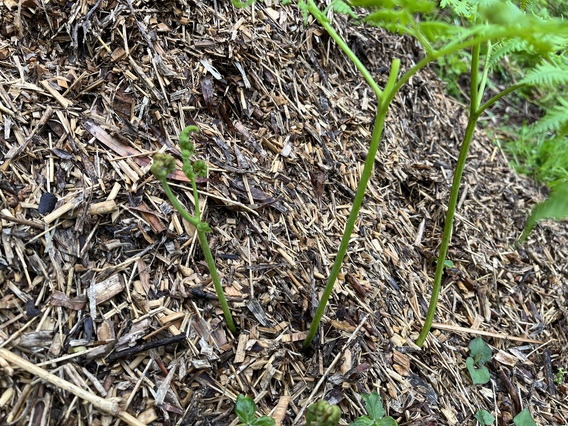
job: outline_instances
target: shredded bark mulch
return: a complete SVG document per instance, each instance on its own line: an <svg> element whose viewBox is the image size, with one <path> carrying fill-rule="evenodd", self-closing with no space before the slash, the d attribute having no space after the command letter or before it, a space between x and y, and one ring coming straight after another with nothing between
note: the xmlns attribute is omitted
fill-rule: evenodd
<svg viewBox="0 0 568 426"><path fill-rule="evenodd" d="M314 348L305 353L300 348L338 247L365 158L374 119L374 95L325 32L310 20L306 26L296 6L268 1L238 10L228 2L54 1L4 1L0 9L0 193L1 201L0 286L0 424L114 425L119 417L128 424L235 425L234 401L240 393L254 397L261 414L270 414L281 425L303 424L305 407L323 398L342 407L344 426L364 413L361 393L380 392L388 413L402 425L475 425L474 412L486 408L504 425L526 406L540 425L568 425L568 385L556 377L560 368L568 369L567 224L541 223L522 247L514 248L531 206L544 197L543 189L511 172L500 146L478 132L465 172L447 270L434 329L422 350L414 344L425 317L453 171L466 121L465 108L448 98L434 74L427 70L414 77L393 101L373 176L345 263ZM234 337L226 328L194 230L172 208L149 168L155 152L169 152L179 160L177 136L190 123L202 129L194 138L198 157L209 163L208 176L198 182L202 206L212 229L209 239L240 334ZM418 62L421 52L413 41L374 29L352 26L336 18L341 33L379 82L385 83L391 59L401 58L403 71ZM473 385L465 365L469 342L480 335L493 347L490 384ZM180 171L171 176L173 189L187 207L192 208L191 186Z"/></svg>

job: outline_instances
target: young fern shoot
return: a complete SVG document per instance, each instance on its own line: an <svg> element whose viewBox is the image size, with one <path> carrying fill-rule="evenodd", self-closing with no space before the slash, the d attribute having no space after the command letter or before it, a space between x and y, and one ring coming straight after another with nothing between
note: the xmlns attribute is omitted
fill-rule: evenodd
<svg viewBox="0 0 568 426"><path fill-rule="evenodd" d="M191 183L194 198L195 212L195 216L193 216L186 210L173 193L167 181L167 177L170 173L174 172L176 167L174 158L170 155L160 153L155 155L151 169L152 173L161 184L170 201L179 214L196 228L199 241L207 263L219 302L223 311L229 330L235 335L237 332L220 280L212 253L209 246L206 234L211 230L207 222L201 221L201 214L199 204L199 196L196 181L197 177L206 175L207 167L205 162L201 160L196 161L192 163L191 158L195 151L193 143L190 140L190 133L199 131L198 126L188 126L180 134L179 139L183 164L182 170Z"/></svg>
<svg viewBox="0 0 568 426"><path fill-rule="evenodd" d="M523 81L505 89L483 103L483 96L487 86L490 69L492 46L497 43L519 37L525 45L542 58L549 58L568 37L568 24L557 20L544 21L525 14L511 3L497 0L442 1L442 5L454 5L471 24L464 26L458 23L451 23L434 19L435 2L431 0L393 0L378 3L374 0L351 0L350 5L368 8L370 13L361 20L372 25L380 26L390 31L415 37L425 50L425 56L397 80L400 62L397 58L393 60L388 82L384 89L379 88L371 75L333 28L327 17L327 13L320 10L313 0L302 0L298 3L304 11L312 14L356 66L375 93L377 100L377 113L372 137L366 162L336 259L304 344L305 348L311 344L340 270L372 170L374 160L380 141L387 111L390 103L400 88L415 74L430 63L442 57L467 49L472 51L469 118L454 175L443 235L439 253L432 293L426 320L417 342L419 346L423 345L431 327L440 291L445 262L450 242L461 179L477 121L487 108L509 93L534 81ZM356 16L348 4L341 0L333 0L332 6L336 12ZM560 78L556 69L555 78L549 76L548 81ZM430 19L416 19L420 15L424 15ZM534 78L535 82L547 79Z"/></svg>

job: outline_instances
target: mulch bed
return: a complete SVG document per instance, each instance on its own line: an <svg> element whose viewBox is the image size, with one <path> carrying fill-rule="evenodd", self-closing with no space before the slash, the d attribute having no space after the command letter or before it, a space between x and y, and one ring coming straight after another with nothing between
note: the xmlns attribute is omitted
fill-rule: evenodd
<svg viewBox="0 0 568 426"><path fill-rule="evenodd" d="M542 223L520 249L514 248L531 206L543 197L543 189L511 172L499 146L478 133L466 168L449 258L455 265L447 270L434 329L422 351L414 344L426 312L454 166L466 121L464 108L447 97L435 74L427 70L413 78L393 100L375 170L343 269L318 338L309 353L300 347L337 250L366 154L374 119L374 97L354 68L318 25L304 22L296 7L268 1L237 10L228 2L6 1L0 8L0 195L1 199L0 288L0 424L116 425L110 411L130 424L235 425L234 400L241 393L253 396L262 414L270 414L282 425L302 424L305 406L323 398L341 407L345 425L364 413L360 394L377 390L398 425L475 425L474 411L487 408L505 425L526 406L540 425L568 425L568 385L553 383L558 368L568 369L567 224ZM206 217L212 228L209 239L240 334L233 337L226 328L194 230L173 209L149 169L154 153L166 151L178 157L177 136L185 126L196 123L202 131L194 138L198 156L209 164L208 176L198 182ZM421 53L415 42L374 29L349 26L339 18L341 33L379 82L385 83L390 59L399 57L404 71L417 61ZM469 342L480 334L493 347L490 384L473 386L465 365ZM189 209L193 198L186 178L179 172L171 176L173 189ZM85 391L80 399L69 391L73 385Z"/></svg>

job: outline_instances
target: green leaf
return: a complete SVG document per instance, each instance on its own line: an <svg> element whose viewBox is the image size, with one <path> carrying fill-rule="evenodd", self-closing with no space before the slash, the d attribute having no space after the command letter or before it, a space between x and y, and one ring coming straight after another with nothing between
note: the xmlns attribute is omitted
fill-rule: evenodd
<svg viewBox="0 0 568 426"><path fill-rule="evenodd" d="M419 23L419 28L426 38L431 41L436 41L442 38L455 34L459 31L459 27L457 27L441 21L425 21Z"/></svg>
<svg viewBox="0 0 568 426"><path fill-rule="evenodd" d="M568 67L562 67L546 62L545 62L538 65L526 75L527 76L520 81L521 84L536 85L550 87L568 83Z"/></svg>
<svg viewBox="0 0 568 426"><path fill-rule="evenodd" d="M548 199L538 204L533 210L523 233L520 238L519 242L523 243L526 239L538 221L548 219L560 220L568 217L568 182L564 182L554 187Z"/></svg>
<svg viewBox="0 0 568 426"><path fill-rule="evenodd" d="M526 408L518 414L513 420L514 424L517 426L538 426L532 417L528 408Z"/></svg>
<svg viewBox="0 0 568 426"><path fill-rule="evenodd" d="M498 0L494 0L490 1L485 1L481 3L478 9L479 16L483 19L487 20L489 23L499 25L526 25L530 22L528 17L515 5L508 1L506 2Z"/></svg>
<svg viewBox="0 0 568 426"><path fill-rule="evenodd" d="M382 400L380 396L377 392L372 392L370 395L364 394L361 395L364 400L366 401L365 408L371 419L376 420L381 419L386 413L383 407Z"/></svg>
<svg viewBox="0 0 568 426"><path fill-rule="evenodd" d="M235 412L241 422L246 425L252 425L256 417L256 405L254 401L251 397L239 394L236 401L235 408Z"/></svg>
<svg viewBox="0 0 568 426"><path fill-rule="evenodd" d="M492 354L491 350L487 344L483 340L481 337L477 337L477 338L470 342L469 346L470 352L471 357L473 357L477 365L481 366L488 362L491 358Z"/></svg>
<svg viewBox="0 0 568 426"><path fill-rule="evenodd" d="M349 5L342 0L333 0L332 5L334 12L335 12L339 14L345 14L349 16L354 19L358 19L358 14L354 13L350 5Z"/></svg>
<svg viewBox="0 0 568 426"><path fill-rule="evenodd" d="M453 10L457 15L471 20L474 15L475 6L470 1L462 0L441 0L440 7L443 8L449 7L453 9Z"/></svg>
<svg viewBox="0 0 568 426"><path fill-rule="evenodd" d="M242 8L250 6L255 3L256 0L249 0L245 2L243 2L236 0L231 0L231 1L233 5L234 6L238 8Z"/></svg>
<svg viewBox="0 0 568 426"><path fill-rule="evenodd" d="M253 420L250 424L252 426L275 426L275 420L270 417L266 416L263 416Z"/></svg>
<svg viewBox="0 0 568 426"><path fill-rule="evenodd" d="M475 366L475 360L471 357L466 358L466 365L469 371L472 380L474 384L487 384L490 380L490 376L489 371L484 365L476 369Z"/></svg>
<svg viewBox="0 0 568 426"><path fill-rule="evenodd" d="M398 426L396 422L392 417L388 416L389 417L383 417L385 418L375 421L374 425L375 424L377 426Z"/></svg>
<svg viewBox="0 0 568 426"><path fill-rule="evenodd" d="M530 129L529 135L533 135L548 132L554 132L559 136L568 133L568 100L562 98L558 98L558 104L548 110L545 116L533 125Z"/></svg>
<svg viewBox="0 0 568 426"><path fill-rule="evenodd" d="M349 426L374 426L375 424L375 422L368 417L366 416L362 416L358 418L353 422L349 424L351 425Z"/></svg>
<svg viewBox="0 0 568 426"><path fill-rule="evenodd" d="M479 409L474 415L475 419L479 422L481 426L488 426L492 424L495 420L495 418L487 411L483 409Z"/></svg>

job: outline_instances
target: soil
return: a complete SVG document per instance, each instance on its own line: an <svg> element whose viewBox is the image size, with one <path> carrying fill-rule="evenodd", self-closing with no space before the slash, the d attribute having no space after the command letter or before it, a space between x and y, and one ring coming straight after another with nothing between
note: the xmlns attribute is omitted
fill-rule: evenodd
<svg viewBox="0 0 568 426"><path fill-rule="evenodd" d="M521 248L515 246L532 205L544 197L544 189L511 171L500 147L480 132L475 135L464 176L447 268L434 327L423 349L414 345L426 313L454 167L467 120L465 108L448 97L434 73L427 69L412 78L393 101L372 177L341 273L313 348L302 352L302 343L335 256L367 152L374 120L374 96L354 67L316 23L304 20L296 6L267 1L239 10L226 1L4 1L0 9L0 191L2 240L0 246L0 424L71 425L147 424L160 425L235 425L234 402L239 393L254 397L260 414L271 415L281 425L304 424L303 412L309 404L324 399L342 408L344 426L365 413L361 393L379 392L387 412L401 425L475 425L474 412L485 408L504 426L526 407L540 425L568 425L568 383L558 372L568 368L568 237L566 223L541 223ZM239 332L235 337L226 327L194 229L175 212L149 170L152 156L162 150L179 158L178 135L190 123L202 130L194 138L197 158L208 162L208 176L198 181L201 208L212 229L209 240ZM333 23L380 84L385 84L391 60L399 57L403 73L423 55L415 41L373 28L354 26L335 16ZM472 339L480 336L492 347L489 384L473 384L465 364ZM193 210L191 186L181 171L171 175L172 188L184 205Z"/></svg>

